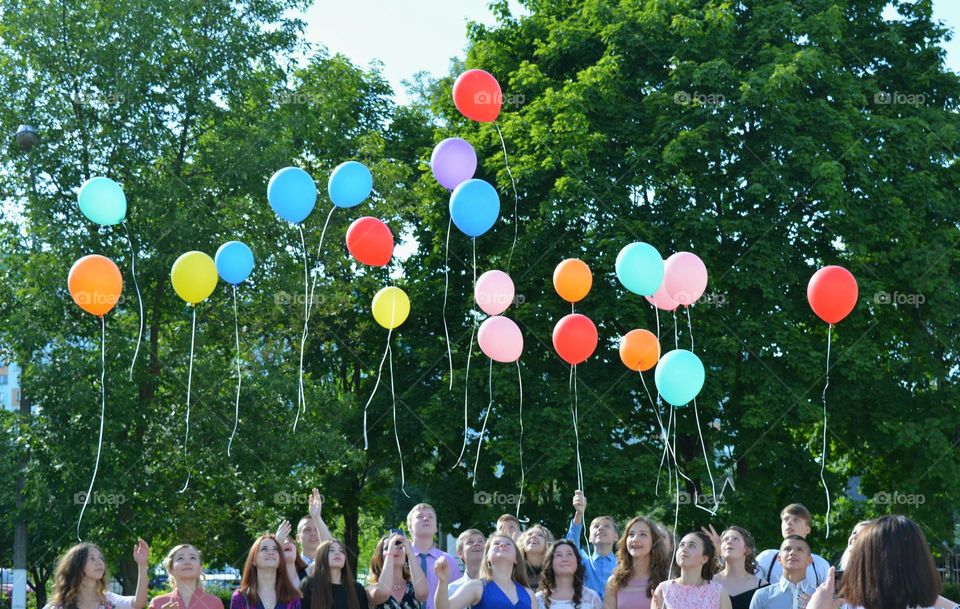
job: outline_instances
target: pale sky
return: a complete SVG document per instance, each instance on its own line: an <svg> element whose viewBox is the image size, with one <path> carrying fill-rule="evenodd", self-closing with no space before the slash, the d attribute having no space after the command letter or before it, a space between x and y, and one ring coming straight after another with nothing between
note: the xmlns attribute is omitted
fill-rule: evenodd
<svg viewBox="0 0 960 609"><path fill-rule="evenodd" d="M405 101L401 82L424 70L438 76L448 73L451 57L463 57L466 44L466 25L469 20L492 25L495 21L487 6L488 0L317 0L304 16L307 22L306 37L312 43L320 42L334 53L342 53L359 65L366 67L376 59L383 63L383 74L392 86L400 102ZM960 0L934 0L934 16L955 31L960 30ZM960 72L960 41L955 39L946 45L948 67ZM518 2L511 0L510 4L515 16L523 10Z"/></svg>

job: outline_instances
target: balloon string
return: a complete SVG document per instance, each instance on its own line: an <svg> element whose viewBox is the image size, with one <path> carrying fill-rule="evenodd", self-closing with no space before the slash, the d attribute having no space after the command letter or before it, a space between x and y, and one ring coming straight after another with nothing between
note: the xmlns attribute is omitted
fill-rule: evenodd
<svg viewBox="0 0 960 609"><path fill-rule="evenodd" d="M673 429L673 442L672 453L675 470L675 477L674 475L676 495L675 496L675 519L673 527L674 545L679 537L677 533L679 516L680 492L679 481L680 477L680 473L678 461L676 457L676 431L678 426L676 420ZM674 418L674 407L671 403L671 418ZM673 568L673 564L677 561L671 561L671 575Z"/></svg>
<svg viewBox="0 0 960 609"><path fill-rule="evenodd" d="M719 508L719 501L716 490L715 481L712 472L702 432L701 424L699 418L696 397L693 401L694 410L698 433L702 448L708 475L710 479L712 492L712 497L714 504L712 510L703 508L712 515L716 515L716 513ZM694 502L695 506L700 507L698 502ZM689 316L689 307L688 314Z"/></svg>
<svg viewBox="0 0 960 609"><path fill-rule="evenodd" d="M317 272L313 274L310 284L310 296L307 307L308 315L312 312L312 306L314 298L315 290L319 275L320 257L325 234L333 213L337 206L332 206L327 216L321 233L317 251L316 262L314 269Z"/></svg>
<svg viewBox="0 0 960 609"><path fill-rule="evenodd" d="M571 394L572 401L571 406L571 410L575 435L576 454L577 464L577 488L585 492L582 466L580 454L580 446L578 426L578 400L576 370L576 365L572 365L570 375L570 385L572 389Z"/></svg>
<svg viewBox="0 0 960 609"><path fill-rule="evenodd" d="M690 310L690 306L686 306L685 309L687 317L688 325L688 330L690 337L691 349L690 347L691 352L695 352L694 349L694 339L692 331L692 326Z"/></svg>
<svg viewBox="0 0 960 609"><path fill-rule="evenodd" d="M676 308L673 311L674 330L675 344L675 348L679 350L678 337L677 319L676 312Z"/></svg>
<svg viewBox="0 0 960 609"><path fill-rule="evenodd" d="M656 304L656 300L654 297L654 306L656 322L657 334L658 343L660 340L660 327L659 312L659 308Z"/></svg>
<svg viewBox="0 0 960 609"><path fill-rule="evenodd" d="M230 457L232 444L237 432L239 420L239 407L241 391L242 376L241 371L239 335L238 312L236 289L236 285L233 285L233 305L235 321L235 339L236 359L237 381L237 386L235 404L235 424L228 443L227 452L228 457Z"/></svg>
<svg viewBox="0 0 960 609"><path fill-rule="evenodd" d="M453 391L453 373L452 350L450 344L448 325L446 314L448 297L449 283L449 245L452 221L452 215L448 221L445 244L444 285L444 292L442 310L442 315L447 351L449 370L449 390Z"/></svg>
<svg viewBox="0 0 960 609"><path fill-rule="evenodd" d="M378 368L377 378L375 384L375 386L364 407L363 426L364 446L364 450L368 450L367 419L367 410L375 395L380 384L383 366L388 354L390 343L390 339L392 332L392 328L388 330L388 331L386 348Z"/></svg>
<svg viewBox="0 0 960 609"><path fill-rule="evenodd" d="M136 293L139 310L139 330L136 348L129 371L129 379L133 381L133 372L138 356L139 351L141 346L144 328L143 309L141 294L139 289L135 266L136 260L136 256L129 230L125 221L122 224L126 234L131 253L131 272Z"/></svg>
<svg viewBox="0 0 960 609"><path fill-rule="evenodd" d="M493 360L490 359L488 384L489 398L488 405L478 441L477 455L476 456L475 465L473 469L473 487L475 488L477 479L476 477L483 440L487 422L493 403L492 380L492 370Z"/></svg>
<svg viewBox="0 0 960 609"><path fill-rule="evenodd" d="M664 434L666 433L659 411L646 384L642 371L638 371L643 387L653 410L657 419L660 430L660 434L663 438L665 443L664 450L658 470L658 473L656 487L658 490L659 482L664 462L667 452L667 438ZM654 494L657 494L656 489Z"/></svg>
<svg viewBox="0 0 960 609"><path fill-rule="evenodd" d="M475 314L476 308L474 297L474 305L472 309L473 315L473 323L472 327L465 372L464 411L464 432L462 448L457 461L451 470L456 469L459 465L464 456L467 442L468 426L468 408L469 386L469 375L473 341L477 330L477 318ZM476 264L476 239L472 238L473 282L473 289L471 294L475 294L477 277Z"/></svg>
<svg viewBox="0 0 960 609"><path fill-rule="evenodd" d="M515 201L514 218L513 222L514 228L514 236L509 255L508 257L507 272L511 269L512 258L518 238L518 196L516 187L516 183L508 162L507 153L505 142L497 121L494 121L494 125L499 135L503 151L505 166L512 185Z"/></svg>
<svg viewBox="0 0 960 609"><path fill-rule="evenodd" d="M81 525L85 510L90 501L92 491L97 475L102 448L105 416L105 317L101 315L101 383L101 411L98 444L94 470L87 492L84 496L84 500L78 520L77 525L77 537L78 541L82 541L80 533Z"/></svg>
<svg viewBox="0 0 960 609"><path fill-rule="evenodd" d="M294 433L297 427L301 412L305 412L306 405L303 378L303 368L305 345L307 339L308 331L310 291L309 284L308 254L305 241L303 230L301 225L297 225L302 245L304 265L304 319L299 358L298 393L297 411L293 427Z"/></svg>
<svg viewBox="0 0 960 609"><path fill-rule="evenodd" d="M525 480L525 472L523 462L523 433L524 433L522 408L523 404L522 377L518 359L516 362L518 377L519 401L519 413L520 431L519 450L521 477L517 501L516 512L516 516L519 521L520 515L520 509L522 501L523 491Z"/></svg>
<svg viewBox="0 0 960 609"><path fill-rule="evenodd" d="M401 491L406 497L411 498L405 489L405 476L403 455L400 443L397 425L396 406L396 399L394 383L394 378L392 362L392 350L388 340L387 349L389 365L390 385L392 404L392 411L395 440L398 452L400 464L401 482Z"/></svg>
<svg viewBox="0 0 960 609"><path fill-rule="evenodd" d="M189 422L190 412L190 405L192 381L192 372L194 357L195 334L196 320L196 306L193 304L190 353L188 369L188 380L186 400L186 417L185 424L184 455L185 461L188 454ZM178 492L182 493L185 492L188 486L191 472L189 468L189 463L187 460L188 468L188 475L183 488Z"/></svg>
<svg viewBox="0 0 960 609"><path fill-rule="evenodd" d="M825 491L827 508L826 515L826 537L829 538L830 528L831 500L829 490L825 480L824 473L826 460L827 440L827 409L826 394L829 383L830 355L830 350L832 335L832 322L828 327L828 342L827 346L825 383L822 394L823 412L824 423L823 432L823 439L821 461L820 478Z"/></svg>

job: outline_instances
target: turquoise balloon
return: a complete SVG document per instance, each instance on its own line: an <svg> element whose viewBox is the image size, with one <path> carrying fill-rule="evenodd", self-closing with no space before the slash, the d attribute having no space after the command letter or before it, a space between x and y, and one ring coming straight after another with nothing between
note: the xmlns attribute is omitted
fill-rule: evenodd
<svg viewBox="0 0 960 609"><path fill-rule="evenodd" d="M223 280L231 284L236 285L244 281L252 272L254 265L254 256L252 250L245 244L239 241L230 241L220 246L216 253L214 260L218 273Z"/></svg>
<svg viewBox="0 0 960 609"><path fill-rule="evenodd" d="M274 173L268 183L267 191L268 201L275 212L282 218L294 224L298 224L305 220L314 208L317 196L316 184L311 176L303 169L296 167L286 167Z"/></svg>
<svg viewBox="0 0 960 609"><path fill-rule="evenodd" d="M119 184L107 177L96 177L88 180L81 186L78 196L78 203L81 211L89 220L102 225L114 225L123 221L126 214L127 204L125 195Z"/></svg>
<svg viewBox="0 0 960 609"><path fill-rule="evenodd" d="M622 285L629 291L642 296L652 296L661 286L664 276L664 261L657 249L647 243L635 242L624 247L618 254L615 265L616 274Z"/></svg>
<svg viewBox="0 0 960 609"><path fill-rule="evenodd" d="M499 216L500 206L499 196L495 188L487 182L479 179L469 179L458 185L452 192L449 204L449 208L453 222L459 230L471 237L479 237L493 226Z"/></svg>
<svg viewBox="0 0 960 609"><path fill-rule="evenodd" d="M356 161L348 161L337 166L331 174L328 183L328 193L333 204L338 207L345 208L353 207L364 201L372 193L373 179L370 170L364 165Z"/></svg>
<svg viewBox="0 0 960 609"><path fill-rule="evenodd" d="M691 402L701 391L705 378L705 371L701 360L692 352L682 349L676 349L663 356L657 364L655 372L655 383L659 393L667 402L675 406L680 406Z"/></svg>

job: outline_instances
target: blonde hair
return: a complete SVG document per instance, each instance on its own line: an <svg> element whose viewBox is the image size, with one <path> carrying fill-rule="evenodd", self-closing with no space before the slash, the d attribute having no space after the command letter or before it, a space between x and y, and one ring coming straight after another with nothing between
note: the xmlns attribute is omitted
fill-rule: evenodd
<svg viewBox="0 0 960 609"><path fill-rule="evenodd" d="M481 579L489 581L493 581L493 569L488 557L490 549L494 540L499 538L507 541L515 548L515 563L512 570L511 579L525 587L529 586L528 582L526 564L517 543L513 539L506 535L498 533L494 533L486 540L484 551L484 559L481 565L479 574Z"/></svg>
<svg viewBox="0 0 960 609"><path fill-rule="evenodd" d="M191 544L185 543L178 545L171 549L163 560L163 565L168 574L171 585L171 589L175 590L177 586L176 579L173 573L173 561L175 556L179 551L190 548L194 550L197 554L200 565L200 573L197 579L197 587L202 590L204 577L203 571L202 554L196 547Z"/></svg>
<svg viewBox="0 0 960 609"><path fill-rule="evenodd" d="M419 503L414 506L408 513L405 522L408 528L412 532L412 527L411 520L416 512L423 510L430 510L433 514L436 520L436 510L430 504L424 503Z"/></svg>

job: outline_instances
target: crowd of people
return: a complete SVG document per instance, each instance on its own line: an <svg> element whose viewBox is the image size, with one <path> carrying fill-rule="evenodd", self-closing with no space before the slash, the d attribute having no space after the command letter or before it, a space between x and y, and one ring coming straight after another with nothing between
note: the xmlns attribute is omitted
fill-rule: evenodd
<svg viewBox="0 0 960 609"><path fill-rule="evenodd" d="M573 499L574 516L563 539L555 539L549 528L537 523L524 529L516 516L503 514L490 534L472 528L459 533L454 557L435 545L438 528L436 511L424 502L413 507L406 518L407 534L395 528L381 537L370 559L366 585L356 580L344 544L332 536L321 515L322 498L315 488L309 500L309 513L299 521L294 540L290 523L282 522L276 533L259 535L249 549L238 589L233 592L229 609L860 609L960 609L959 605L941 596L941 581L924 534L917 524L904 516L885 516L856 524L837 568L812 551L808 538L813 528L810 512L800 504L787 505L780 513L782 543L779 547L758 552L750 531L733 525L718 533L712 525L676 538L662 523L640 515L630 519L619 533L616 519L601 515L590 521L587 550L581 546L587 498L578 490ZM59 559L51 601L44 609L143 609L147 606L148 546L141 538L132 551L139 573L135 596L121 596L108 591L104 558L98 546L86 542L72 547ZM151 599L148 609L224 609L219 598L204 591L201 551L186 542L170 549L163 562L173 591Z"/></svg>

